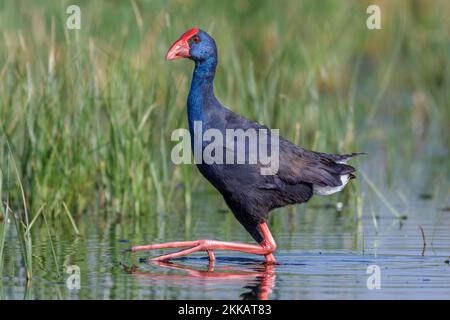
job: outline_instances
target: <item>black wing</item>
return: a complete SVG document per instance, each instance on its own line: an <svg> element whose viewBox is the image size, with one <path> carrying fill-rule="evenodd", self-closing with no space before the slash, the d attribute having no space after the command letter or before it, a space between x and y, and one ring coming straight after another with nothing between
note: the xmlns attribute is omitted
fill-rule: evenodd
<svg viewBox="0 0 450 320"><path fill-rule="evenodd" d="M280 136L279 139L279 168L277 177L286 183L293 185L301 183L308 183L319 186L328 186L333 187L342 185L340 175L350 174L355 172L355 168L342 162L361 153L355 153L343 155L322 153L307 150L295 144ZM256 130L264 129L269 131L269 128L258 123L247 119L239 115L230 111L225 118L227 128L236 128L246 130L252 128Z"/></svg>

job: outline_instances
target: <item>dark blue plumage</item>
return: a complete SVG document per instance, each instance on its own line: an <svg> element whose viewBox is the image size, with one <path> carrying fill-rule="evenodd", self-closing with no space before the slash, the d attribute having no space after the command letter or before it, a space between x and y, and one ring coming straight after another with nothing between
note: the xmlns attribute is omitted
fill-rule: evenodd
<svg viewBox="0 0 450 320"><path fill-rule="evenodd" d="M209 129L213 129L221 134L222 143L218 149L214 149L214 158L222 161L207 161L210 156L205 152L200 154L201 162L196 161L199 171L221 194L234 215L258 243L258 245L214 240L179 241L132 247L132 251L165 249L170 248L184 248L183 250L155 257L152 261L163 261L191 254L198 251L206 251L211 262L215 259L213 250L231 250L264 256L267 264L277 263L273 253L276 249L276 244L267 224L268 214L271 210L291 204L307 202L314 193L324 195L340 191L353 176L354 168L344 163L357 154L337 155L314 152L306 150L277 135L268 134L267 139L261 139L259 134L266 133L268 128L241 116L222 106L215 96L213 84L217 63L217 50L214 40L204 31L194 28L184 33L170 48L166 56L167 61L185 57L193 60L195 64L187 105L189 128L191 135L191 145L196 159L197 141L200 141L200 149L207 151L210 142L203 139L202 133ZM239 143L230 145L228 143L227 129L239 130L247 132L254 131L258 136L257 141L244 140L239 150ZM278 150L279 157L275 161L278 165L269 174L263 175L261 169L267 169L267 164L259 157L261 148L268 150ZM229 154L234 156L232 163L226 161ZM245 161L236 162L238 156ZM254 163L250 158L259 160ZM196 129L200 123L200 132Z"/></svg>
<svg viewBox="0 0 450 320"><path fill-rule="evenodd" d="M308 151L280 137L280 166L277 175L260 175L260 164L198 164L198 168L205 178L209 180L222 195L233 213L257 242L261 242L263 238L258 226L263 221L268 218L268 212L275 208L282 207L289 204L307 202L314 193L314 186L321 187L338 187L342 185L341 176L346 175L353 177L354 168L341 162L357 154L345 155L332 155ZM189 58L195 62L195 66L187 103L189 126L192 138L194 135L194 121L202 121L203 131L210 128L218 129L225 134L225 129L246 129L253 128L257 130L268 128L247 119L222 106L215 96L213 83L217 62L217 51L215 42L206 32L199 30L195 40L189 40L190 54Z"/></svg>

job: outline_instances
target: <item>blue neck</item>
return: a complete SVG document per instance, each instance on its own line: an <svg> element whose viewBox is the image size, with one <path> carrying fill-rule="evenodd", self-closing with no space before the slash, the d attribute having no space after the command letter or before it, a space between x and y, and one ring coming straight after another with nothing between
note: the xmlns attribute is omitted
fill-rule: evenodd
<svg viewBox="0 0 450 320"><path fill-rule="evenodd" d="M188 115L189 129L192 136L193 132L194 121L200 121L204 122L204 116L209 110L220 106L214 94L213 82L217 63L217 57L212 57L203 61L196 61L192 79L192 81L187 103L188 111Z"/></svg>

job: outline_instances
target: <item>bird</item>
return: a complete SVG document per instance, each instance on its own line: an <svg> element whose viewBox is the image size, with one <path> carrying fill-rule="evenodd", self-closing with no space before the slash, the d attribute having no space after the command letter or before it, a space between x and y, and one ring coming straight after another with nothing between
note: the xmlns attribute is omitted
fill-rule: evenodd
<svg viewBox="0 0 450 320"><path fill-rule="evenodd" d="M206 252L210 261L215 261L215 251L220 250L236 251L263 256L265 264L277 264L274 253L278 247L268 226L269 214L272 210L289 205L304 203L310 200L313 195L328 195L341 191L355 175L355 168L347 164L347 160L363 153L337 154L329 154L307 150L278 135L277 145L278 149L278 170L273 174L261 174L262 163L213 163L201 162L196 164L200 172L215 188L221 195L234 216L257 243L230 242L206 239L190 241L179 241L131 247L131 251L179 248L179 251L165 254L148 259L152 261L166 261L201 251ZM268 127L239 115L221 104L214 94L214 81L218 59L218 50L214 39L206 32L198 28L191 28L182 34L180 38L171 45L166 55L166 61L184 58L194 61L194 67L190 89L187 99L187 116L192 149L194 148L195 130L195 123L200 122L203 129L215 129L222 133L232 130L247 130L252 129L258 132L268 129ZM247 154L252 151L245 149Z"/></svg>

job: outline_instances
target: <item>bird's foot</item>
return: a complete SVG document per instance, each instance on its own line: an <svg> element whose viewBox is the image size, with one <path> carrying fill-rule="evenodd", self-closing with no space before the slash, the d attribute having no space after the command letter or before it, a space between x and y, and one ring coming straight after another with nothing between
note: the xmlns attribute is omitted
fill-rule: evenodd
<svg viewBox="0 0 450 320"><path fill-rule="evenodd" d="M158 256L153 258L149 258L149 261L158 262L167 261L194 253L200 251L206 251L210 262L214 262L216 260L214 250L225 250L238 251L260 255L264 255L267 264L277 264L276 260L272 252L274 251L274 247L265 245L267 244L258 245L230 242L225 242L213 240L199 240L195 241L190 241L185 243L176 243L181 247L186 247L186 243L190 245L194 243L192 247L168 254ZM161 244L131 247L131 251L133 252L145 250L150 250L166 248L175 248L173 243L165 243Z"/></svg>
<svg viewBox="0 0 450 320"><path fill-rule="evenodd" d="M209 259L210 262L214 262L216 260L215 257L213 250L207 250L208 255Z"/></svg>
<svg viewBox="0 0 450 320"><path fill-rule="evenodd" d="M272 265L277 264L277 262L273 254L271 253L267 255L265 255L265 261L266 259L265 263L268 264Z"/></svg>
<svg viewBox="0 0 450 320"><path fill-rule="evenodd" d="M276 261L272 253L276 250L276 245L265 222L259 225L264 236L264 240L258 245L234 242L228 242L213 240L182 241L148 245L142 246L135 246L130 249L133 252L145 250L150 250L174 248L185 248L185 249L175 252L149 259L152 261L168 261L168 260L184 256L200 251L207 251L210 262L215 260L214 250L227 250L236 251L265 256L266 262L268 264L275 264Z"/></svg>

